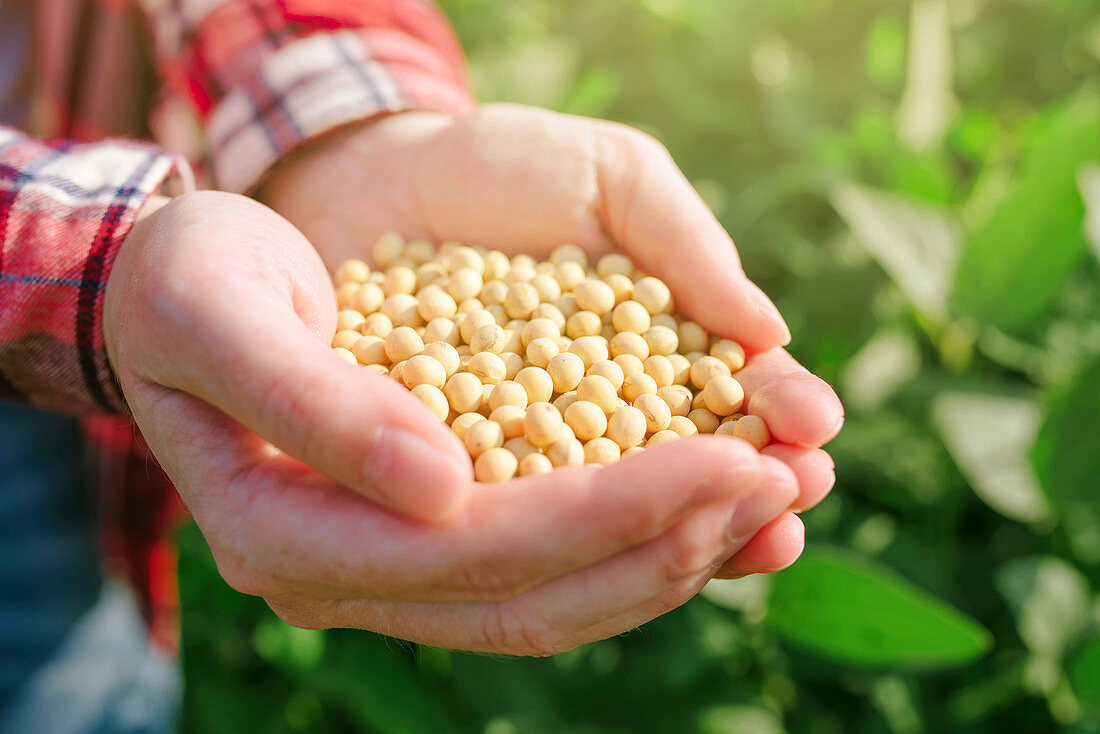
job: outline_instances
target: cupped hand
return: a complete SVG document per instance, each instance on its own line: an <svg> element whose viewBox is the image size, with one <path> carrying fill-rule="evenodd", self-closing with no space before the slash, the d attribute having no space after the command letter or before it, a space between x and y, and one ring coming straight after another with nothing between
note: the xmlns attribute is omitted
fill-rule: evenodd
<svg viewBox="0 0 1100 734"><path fill-rule="evenodd" d="M332 269L345 259L369 257L370 245L384 230L437 241L448 240L543 256L562 243L579 244L594 257L616 249L627 252L639 266L668 282L680 310L714 333L738 340L751 354L746 367L737 375L747 389L747 411L765 418L777 442L764 452L786 463L799 479L800 494L788 512L777 517L719 571L721 577L781 569L795 560L803 548L802 526L794 512L807 509L826 496L835 479L832 459L820 448L840 431L844 412L832 388L796 363L781 347L789 341L788 329L771 301L745 275L733 243L658 141L627 126L512 105L487 105L459 121L434 113L404 113L332 134L277 167L262 190L264 200L302 229Z"/></svg>
<svg viewBox="0 0 1100 734"><path fill-rule="evenodd" d="M440 646L518 654L549 654L625 631L686 601L734 554L750 547L757 532L798 500L797 479L788 465L729 438L704 437L654 449L610 468L578 467L495 485L475 484L464 449L446 426L394 381L340 361L329 347L335 319L334 297L321 259L300 232L268 208L240 196L201 192L179 198L137 223L120 250L105 293L105 332L109 356L136 421L208 540L223 577L236 589L263 597L283 619L303 627L354 626Z"/></svg>

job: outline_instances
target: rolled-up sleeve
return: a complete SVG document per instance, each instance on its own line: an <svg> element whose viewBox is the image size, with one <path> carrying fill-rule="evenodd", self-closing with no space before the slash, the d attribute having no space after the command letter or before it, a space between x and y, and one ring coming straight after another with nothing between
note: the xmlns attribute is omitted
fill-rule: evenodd
<svg viewBox="0 0 1100 734"><path fill-rule="evenodd" d="M210 162L219 188L235 191L251 190L273 163L302 143L341 126L382 114L410 110L431 110L460 116L473 108L464 59L448 23L434 6L422 0L191 0L171 3L145 0L156 32L158 62L164 81L192 103L205 122Z"/></svg>

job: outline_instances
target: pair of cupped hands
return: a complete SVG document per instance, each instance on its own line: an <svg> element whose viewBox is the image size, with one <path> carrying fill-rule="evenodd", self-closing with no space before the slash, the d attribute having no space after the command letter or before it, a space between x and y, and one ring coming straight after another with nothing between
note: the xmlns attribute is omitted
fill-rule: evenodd
<svg viewBox="0 0 1100 734"><path fill-rule="evenodd" d="M105 328L108 353L136 421L201 528L225 580L239 591L260 596L288 623L309 628L356 627L442 647L528 655L548 655L629 630L686 602L712 578L775 571L792 563L803 549L803 527L796 513L818 503L834 484L833 460L820 448L841 429L843 410L833 391L784 352L790 333L773 304L744 274L733 243L658 142L623 125L495 104L462 119L421 112L398 114L331 134L278 164L260 192L264 204L239 196L208 191L149 203L121 248L106 289ZM766 419L776 442L760 453L738 439L700 435L654 448L609 467L574 467L494 485L474 484L469 459L460 441L409 392L386 377L345 364L329 350L337 312L329 272L346 258L368 256L371 243L386 230L437 241L448 239L544 257L562 242L581 245L593 258L617 248L669 284L681 310L711 332L743 343L751 357L737 376L747 392L746 410Z"/></svg>

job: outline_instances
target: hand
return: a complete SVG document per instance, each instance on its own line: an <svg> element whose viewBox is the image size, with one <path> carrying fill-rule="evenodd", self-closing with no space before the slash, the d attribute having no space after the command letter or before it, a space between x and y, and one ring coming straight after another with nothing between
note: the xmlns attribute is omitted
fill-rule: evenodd
<svg viewBox="0 0 1100 734"><path fill-rule="evenodd" d="M276 168L262 193L263 199L304 231L331 269L347 258L369 256L369 245L386 229L439 242L446 239L543 256L564 242L579 244L595 257L618 247L669 284L682 311L713 332L738 340L754 355L739 376L748 393L747 410L764 417L779 443L765 452L787 463L798 477L801 493L791 510L805 510L826 496L835 479L832 460L820 447L839 432L844 414L834 391L778 348L789 340L789 333L773 304L743 273L734 244L657 141L626 126L511 105L488 105L460 121L432 113L405 113L332 134ZM721 569L721 576L782 569L799 556L803 546L802 525L794 514L784 513L765 527L753 542Z"/></svg>
<svg viewBox="0 0 1100 734"><path fill-rule="evenodd" d="M335 321L334 296L322 263L308 242L286 221L254 201L227 194L201 193L182 197L143 218L122 244L104 298L108 353L135 419L203 531L225 580L236 589L263 597L283 619L303 627L354 626L439 646L519 654L550 654L625 631L687 600L766 523L790 506L798 494L794 473L784 464L732 439L709 436L659 447L610 468L579 467L496 485L473 484L468 457L454 435L408 392L387 378L343 363L328 348Z"/></svg>

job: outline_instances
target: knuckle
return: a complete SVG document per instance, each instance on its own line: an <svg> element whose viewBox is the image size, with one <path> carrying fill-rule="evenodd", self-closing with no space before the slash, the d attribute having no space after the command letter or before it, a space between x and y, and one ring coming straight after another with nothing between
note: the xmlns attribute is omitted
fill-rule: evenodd
<svg viewBox="0 0 1100 734"><path fill-rule="evenodd" d="M523 612L520 606L513 604L494 604L489 606L484 616L482 633L484 642L488 650L495 653L519 656L542 657L553 655L568 649L560 635L535 615Z"/></svg>
<svg viewBox="0 0 1100 734"><path fill-rule="evenodd" d="M523 590L525 583L514 565L498 559L482 559L477 562L464 565L457 573L464 592L472 593L480 600L494 602L512 598Z"/></svg>
<svg viewBox="0 0 1100 734"><path fill-rule="evenodd" d="M702 572L713 565L714 557L719 551L713 547L713 540L702 533L690 533L683 529L679 529L670 536L668 546L660 561L662 577L668 584L674 584Z"/></svg>

